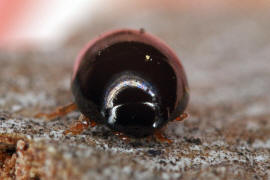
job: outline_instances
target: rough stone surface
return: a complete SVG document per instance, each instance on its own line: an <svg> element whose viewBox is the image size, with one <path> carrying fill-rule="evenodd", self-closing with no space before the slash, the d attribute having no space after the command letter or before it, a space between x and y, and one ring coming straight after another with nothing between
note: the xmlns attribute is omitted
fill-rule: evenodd
<svg viewBox="0 0 270 180"><path fill-rule="evenodd" d="M111 25L112 19L108 18L99 27L97 22L92 22L96 27L96 31L89 27L75 35L65 47L56 51L12 52L0 51L0 179L66 179L221 179L270 179L270 79L270 58L269 13L259 12L253 13L210 16L151 13L128 19L123 18ZM69 89L71 74L74 58L83 44L100 30L118 27L138 27L144 26L145 30L155 34L163 39L176 50L185 67L190 86L191 100L187 111L191 116L183 122L176 122L170 123L165 131L166 136L174 140L172 144L160 143L153 139L133 140L127 143L120 140L111 133L107 128L100 126L88 130L79 135L63 135L63 131L78 118L79 112L72 113L67 116L50 122L32 117L38 112L47 112L52 110L57 106L69 103L73 99Z"/></svg>

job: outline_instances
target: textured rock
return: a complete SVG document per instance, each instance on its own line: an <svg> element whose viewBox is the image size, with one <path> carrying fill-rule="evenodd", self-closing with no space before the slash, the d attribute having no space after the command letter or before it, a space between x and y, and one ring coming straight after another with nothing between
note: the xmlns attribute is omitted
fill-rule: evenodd
<svg viewBox="0 0 270 180"><path fill-rule="evenodd" d="M115 137L110 130L101 126L93 128L75 136L70 135L64 136L63 131L80 116L78 112L71 113L67 116L50 122L32 117L38 112L48 112L57 106L69 103L72 99L69 87L73 62L78 50L97 30L88 29L77 34L71 43L61 50L48 52L0 52L0 174L0 178L37 179L147 179L191 179L195 178L210 179L270 179L270 94L270 72L269 59L270 55L269 14L255 13L244 16L237 14L217 16L213 18L209 16L183 16L179 14L168 15L160 14L149 14L141 18L128 20L123 17L119 22L119 26L125 25L131 22L146 25L145 29L161 37L176 49L186 69L191 91L191 100L188 110L190 117L182 123L176 122L170 123L164 133L174 141L172 144L160 143L153 139L132 140L128 143L122 141ZM105 27L96 27L99 29L111 27L110 19L104 20ZM145 24L151 20L151 27Z"/></svg>

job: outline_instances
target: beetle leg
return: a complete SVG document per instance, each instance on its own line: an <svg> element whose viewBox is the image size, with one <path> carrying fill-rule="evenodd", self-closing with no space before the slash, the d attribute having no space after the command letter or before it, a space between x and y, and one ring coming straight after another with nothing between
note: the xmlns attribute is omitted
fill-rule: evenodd
<svg viewBox="0 0 270 180"><path fill-rule="evenodd" d="M114 132L114 134L122 140L128 142L130 141L129 137L120 132Z"/></svg>
<svg viewBox="0 0 270 180"><path fill-rule="evenodd" d="M93 121L87 117L82 114L81 114L79 118L69 129L64 132L65 135L70 133L74 135L81 134L83 130L87 129L89 126L94 127L96 126L96 122Z"/></svg>
<svg viewBox="0 0 270 180"><path fill-rule="evenodd" d="M171 144L173 141L170 139L166 138L160 130L159 130L155 132L154 135L157 140L161 142L168 142L166 143Z"/></svg>
<svg viewBox="0 0 270 180"><path fill-rule="evenodd" d="M61 117L71 112L76 110L77 109L77 105L74 103L70 103L72 104L69 104L65 106L57 108L54 112L50 113L39 113L35 115L35 118L39 118L44 117L48 120L50 120L54 119L58 117Z"/></svg>
<svg viewBox="0 0 270 180"><path fill-rule="evenodd" d="M173 120L176 121L182 121L188 117L189 116L187 112L186 114L185 112L179 116L175 119Z"/></svg>

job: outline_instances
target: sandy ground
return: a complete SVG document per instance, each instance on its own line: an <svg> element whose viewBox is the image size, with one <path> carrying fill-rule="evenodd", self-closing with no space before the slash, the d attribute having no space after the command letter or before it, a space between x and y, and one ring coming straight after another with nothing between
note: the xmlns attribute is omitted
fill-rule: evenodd
<svg viewBox="0 0 270 180"><path fill-rule="evenodd" d="M265 12L235 12L221 13L219 16L156 12L157 13L144 13L128 19L124 17L107 17L100 19L85 27L71 38L66 46L56 51L8 52L0 51L0 132L0 178L6 177L24 179L150 179L270 179L270 80L270 49L269 22L270 14ZM175 142L171 144L161 143L154 140L132 140L128 143L122 141L113 135L111 131L101 126L90 129L79 135L73 135L64 136L63 131L78 118L80 112L74 112L67 116L50 122L32 117L38 112L47 112L52 110L57 106L69 103L73 99L69 89L73 62L79 50L89 39L105 30L120 27L131 27L138 28L143 27L148 31L160 37L176 50L186 70L191 92L191 100L187 111L191 116L182 123L176 122L170 123L164 133Z"/></svg>

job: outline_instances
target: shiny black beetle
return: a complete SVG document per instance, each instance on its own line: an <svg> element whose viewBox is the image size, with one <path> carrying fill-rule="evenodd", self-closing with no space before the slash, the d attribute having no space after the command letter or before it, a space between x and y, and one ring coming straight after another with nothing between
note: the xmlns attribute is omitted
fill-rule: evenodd
<svg viewBox="0 0 270 180"><path fill-rule="evenodd" d="M44 116L51 118L65 114L77 108L82 114L79 122L65 133L70 132L74 134L79 133L89 125L104 124L119 134L130 136L137 138L145 137L154 134L159 134L160 130L170 121L183 119L185 115L185 110L189 100L188 85L185 73L180 61L172 50L164 43L155 37L141 30L132 30L124 29L106 33L91 41L80 53L75 63L72 79L72 92L75 99L75 103L65 107L61 108L56 112L51 114L39 114L38 116Z"/></svg>

